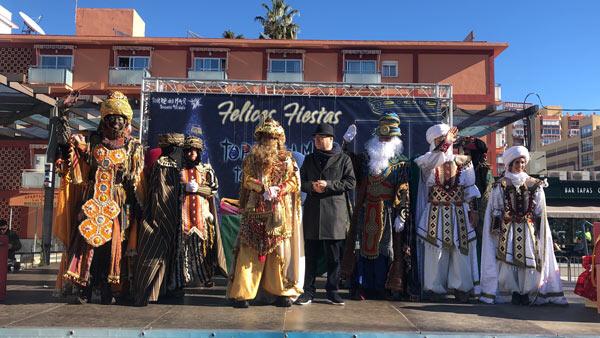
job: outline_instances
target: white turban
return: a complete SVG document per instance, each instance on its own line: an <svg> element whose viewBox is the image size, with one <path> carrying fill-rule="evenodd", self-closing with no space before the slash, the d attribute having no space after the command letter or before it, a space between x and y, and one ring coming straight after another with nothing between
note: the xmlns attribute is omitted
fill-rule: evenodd
<svg viewBox="0 0 600 338"><path fill-rule="evenodd" d="M435 147L435 139L439 137L447 135L451 128L449 125L445 124L438 124L429 128L426 132L426 139L427 141L430 145L430 150L433 150Z"/></svg>
<svg viewBox="0 0 600 338"><path fill-rule="evenodd" d="M529 151L523 146L514 146L509 148L503 153L502 157L506 170L508 171L510 163L514 161L515 159L523 157L525 160L526 164L529 162L530 158Z"/></svg>

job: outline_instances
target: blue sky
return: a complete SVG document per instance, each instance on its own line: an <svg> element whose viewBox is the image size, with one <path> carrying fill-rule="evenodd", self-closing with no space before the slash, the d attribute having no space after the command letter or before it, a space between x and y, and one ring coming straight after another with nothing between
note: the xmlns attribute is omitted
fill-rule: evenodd
<svg viewBox="0 0 600 338"><path fill-rule="evenodd" d="M598 18L600 11L600 1L564 1L520 0L489 1L484 0L428 1L383 0L361 1L326 0L287 0L291 6L300 10L300 16L295 20L301 27L299 39L401 40L419 40L452 41L462 40L470 30L475 30L476 41L509 42L509 48L495 60L496 82L502 85L503 101L522 101L528 92L539 93L545 105L561 105L566 108L600 109L600 26ZM260 3L270 0L193 1L173 0L166 1L122 0L79 0L79 7L135 8L145 21L147 36L185 36L188 29L204 37L219 37L224 30L229 29L252 38L257 37L262 28L252 18L263 13ZM48 34L74 34L74 0L0 0L0 4L13 12L13 21L22 24L19 18L15 17L20 9L35 18L43 14L40 24Z"/></svg>

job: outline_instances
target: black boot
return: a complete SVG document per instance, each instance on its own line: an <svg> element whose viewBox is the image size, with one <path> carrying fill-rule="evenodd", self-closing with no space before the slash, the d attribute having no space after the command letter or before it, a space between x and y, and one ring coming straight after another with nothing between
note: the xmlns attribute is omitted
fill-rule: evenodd
<svg viewBox="0 0 600 338"><path fill-rule="evenodd" d="M520 304L526 306L530 305L529 295L527 294L522 294L524 295L520 295Z"/></svg>
<svg viewBox="0 0 600 338"><path fill-rule="evenodd" d="M517 292L513 292L512 295L511 299L511 303L514 305L520 305L521 303L521 298L519 293Z"/></svg>
<svg viewBox="0 0 600 338"><path fill-rule="evenodd" d="M290 307L292 306L292 302L290 298L288 297L283 296L279 296L275 302L275 306L278 307Z"/></svg>
<svg viewBox="0 0 600 338"><path fill-rule="evenodd" d="M248 308L249 306L249 302L246 300L233 300L233 307L236 308Z"/></svg>
<svg viewBox="0 0 600 338"><path fill-rule="evenodd" d="M111 305L113 300L113 296L111 288L108 284L105 284L101 289L101 304L106 305Z"/></svg>

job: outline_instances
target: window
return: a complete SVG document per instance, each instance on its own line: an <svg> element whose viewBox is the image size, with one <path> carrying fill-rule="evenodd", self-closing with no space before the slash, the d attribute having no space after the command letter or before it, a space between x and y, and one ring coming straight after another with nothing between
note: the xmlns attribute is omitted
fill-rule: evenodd
<svg viewBox="0 0 600 338"><path fill-rule="evenodd" d="M194 58L194 71L205 71L220 72L225 71L226 65L226 59L222 58Z"/></svg>
<svg viewBox="0 0 600 338"><path fill-rule="evenodd" d="M591 139L586 139L581 141L581 149L582 153L586 152L593 151L593 140Z"/></svg>
<svg viewBox="0 0 600 338"><path fill-rule="evenodd" d="M43 171L45 166L46 160L46 155L44 154L35 154L34 157L34 163L33 168L38 171Z"/></svg>
<svg viewBox="0 0 600 338"><path fill-rule="evenodd" d="M42 68L51 69L72 69L72 56L60 55L41 55L40 63Z"/></svg>
<svg viewBox="0 0 600 338"><path fill-rule="evenodd" d="M346 60L346 73L355 74L376 74L376 60Z"/></svg>
<svg viewBox="0 0 600 338"><path fill-rule="evenodd" d="M385 77L397 77L398 75L397 66L397 62L395 61L383 61L382 66L382 76Z"/></svg>
<svg viewBox="0 0 600 338"><path fill-rule="evenodd" d="M277 73L302 73L302 60L294 59L270 59L270 72Z"/></svg>
<svg viewBox="0 0 600 338"><path fill-rule="evenodd" d="M592 125L588 125L581 127L580 135L582 139L583 138L584 138L592 136Z"/></svg>
<svg viewBox="0 0 600 338"><path fill-rule="evenodd" d="M149 57L138 57L129 56L125 57L118 57L118 68L126 70L143 70L149 68Z"/></svg>
<svg viewBox="0 0 600 338"><path fill-rule="evenodd" d="M590 154L583 154L582 157L582 167L590 166L593 165L593 153L588 153Z"/></svg>

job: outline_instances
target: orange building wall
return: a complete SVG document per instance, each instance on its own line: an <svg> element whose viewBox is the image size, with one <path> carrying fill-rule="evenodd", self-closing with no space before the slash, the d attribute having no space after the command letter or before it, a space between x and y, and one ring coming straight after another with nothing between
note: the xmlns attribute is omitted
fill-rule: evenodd
<svg viewBox="0 0 600 338"><path fill-rule="evenodd" d="M116 36L114 29L123 33L129 36L133 36L133 19L134 13L133 9L84 8L78 8L76 15L76 35L81 36Z"/></svg>
<svg viewBox="0 0 600 338"><path fill-rule="evenodd" d="M152 52L150 73L154 77L166 77L187 78L188 50L155 50Z"/></svg>
<svg viewBox="0 0 600 338"><path fill-rule="evenodd" d="M75 90L80 89L85 87L86 90L103 90L107 89L108 85L110 54L110 49L105 47L102 49L94 49L76 48L74 51L73 87Z"/></svg>
<svg viewBox="0 0 600 338"><path fill-rule="evenodd" d="M262 80L263 78L264 67L263 60L264 53L261 51L231 51L229 54L228 79L237 80Z"/></svg>
<svg viewBox="0 0 600 338"><path fill-rule="evenodd" d="M426 83L444 83L453 85L453 94L483 95L488 94L488 86L487 55L455 54L420 54L418 60L419 82Z"/></svg>
<svg viewBox="0 0 600 338"><path fill-rule="evenodd" d="M413 58L412 54L392 54L386 53L381 55L381 63L379 66L379 70L381 73L383 61L397 61L398 77L381 77L381 81L384 83L411 83L413 80Z"/></svg>
<svg viewBox="0 0 600 338"><path fill-rule="evenodd" d="M323 52L324 53L316 52L305 53L304 78L305 81L337 82L338 78L338 53L334 52L333 53Z"/></svg>

